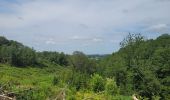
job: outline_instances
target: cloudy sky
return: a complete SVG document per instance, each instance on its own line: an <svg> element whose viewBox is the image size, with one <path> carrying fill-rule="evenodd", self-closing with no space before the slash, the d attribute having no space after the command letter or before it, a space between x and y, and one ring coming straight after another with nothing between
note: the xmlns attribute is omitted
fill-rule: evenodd
<svg viewBox="0 0 170 100"><path fill-rule="evenodd" d="M76 50L82 51L87 54L102 54L111 53L119 49L119 43L129 32L136 33L141 33L148 38L155 38L160 35L164 33L170 33L170 0L0 0L0 35L8 38L9 39L16 40L37 50L42 51L46 50L63 52L67 53L71 53Z"/></svg>

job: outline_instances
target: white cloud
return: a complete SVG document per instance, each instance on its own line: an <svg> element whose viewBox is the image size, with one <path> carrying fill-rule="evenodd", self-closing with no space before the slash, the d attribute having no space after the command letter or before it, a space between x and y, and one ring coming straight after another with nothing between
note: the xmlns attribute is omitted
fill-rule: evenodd
<svg viewBox="0 0 170 100"><path fill-rule="evenodd" d="M158 30L163 29L169 27L165 24L159 24L151 26L150 25L149 29L154 30Z"/></svg>
<svg viewBox="0 0 170 100"><path fill-rule="evenodd" d="M101 42L104 41L100 38L93 38L92 41L97 42Z"/></svg>
<svg viewBox="0 0 170 100"><path fill-rule="evenodd" d="M86 38L84 38L76 35L71 37L70 38L70 39L75 40L81 40Z"/></svg>
<svg viewBox="0 0 170 100"><path fill-rule="evenodd" d="M53 45L57 43L52 39L48 39L50 40L46 40L45 43L51 45L49 44Z"/></svg>
<svg viewBox="0 0 170 100"><path fill-rule="evenodd" d="M68 47L73 48L79 48L83 44L90 44L94 46L89 46L88 50L97 46L103 48L107 45L101 44L101 42L106 44L119 43L124 36L124 32L131 32L131 30L138 32L158 32L162 33L166 32L170 32L169 26L170 24L170 15L169 11L170 7L170 2L167 0L121 0L75 0L71 1L67 0L31 0L27 1L23 0L17 0L18 3L11 2L5 3L0 3L2 9L9 10L9 12L5 11L4 12L0 11L0 34L3 33L7 36L11 37L14 36L16 40L22 40L21 42L27 43L26 41L36 40L40 45L44 43L49 44L57 45L61 44L65 46L64 48ZM59 46L54 46L50 48L53 49L59 48ZM28 42L30 44L35 45L34 42ZM114 50L107 46L108 50ZM72 47L67 45L77 45ZM42 50L47 48L41 47ZM53 40L48 39L53 37ZM38 39L43 38L42 41ZM115 34L119 32L121 34Z"/></svg>
<svg viewBox="0 0 170 100"><path fill-rule="evenodd" d="M170 26L169 26L166 24L155 24L157 25L152 25L147 28L146 27L146 31L154 32L163 33L169 32L170 31L169 27L170 28Z"/></svg>
<svg viewBox="0 0 170 100"><path fill-rule="evenodd" d="M155 6L148 4L149 2L145 0L138 0L134 1L130 0L126 2L122 1L123 0L105 1L105 2L101 0L102 1L80 1L78 0L70 2L68 1L51 1L39 0L35 0L33 1L27 2L17 6L17 7L12 9L17 13L15 14L1 14L4 15L0 17L4 22L1 24L7 23L6 28L8 24L9 27L21 27L33 25L38 23L39 24L46 22L53 22L57 24L58 21L67 24L76 24L89 26L94 28L98 28L110 26L117 26L128 25L129 23L133 23L144 20L147 16L149 17L151 16L156 18L156 13L154 9L159 4L155 4ZM161 12L163 17L166 14ZM150 11L153 11L153 13L149 15ZM25 20L19 21L21 20L17 18L21 18ZM129 19L127 20L121 20L125 18ZM151 6L154 8L149 8L147 7ZM123 13L126 9L127 13ZM144 15L142 14L147 13ZM163 7L162 10L164 10Z"/></svg>
<svg viewBox="0 0 170 100"><path fill-rule="evenodd" d="M72 40L77 40L81 41L94 42L102 42L103 40L103 39L95 37L86 37L88 36L84 37L86 36L82 37L84 36L78 36L76 35L69 38Z"/></svg>

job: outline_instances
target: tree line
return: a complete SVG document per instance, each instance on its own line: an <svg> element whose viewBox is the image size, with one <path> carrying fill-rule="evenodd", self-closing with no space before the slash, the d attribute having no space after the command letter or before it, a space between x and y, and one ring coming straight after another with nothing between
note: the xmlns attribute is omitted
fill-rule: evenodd
<svg viewBox="0 0 170 100"><path fill-rule="evenodd" d="M63 66L64 65L68 65L68 62L67 55L62 52L61 53L55 52L44 51L42 52L37 52L32 48L25 46L21 43L17 42L18 41L9 40L2 36L0 36L0 63L4 63L19 67L30 66L38 65L46 61Z"/></svg>

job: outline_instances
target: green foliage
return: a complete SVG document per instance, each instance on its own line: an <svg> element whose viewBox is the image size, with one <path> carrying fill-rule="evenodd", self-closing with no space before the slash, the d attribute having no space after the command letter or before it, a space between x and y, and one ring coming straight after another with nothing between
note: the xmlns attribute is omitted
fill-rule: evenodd
<svg viewBox="0 0 170 100"><path fill-rule="evenodd" d="M53 85L55 85L59 84L60 81L58 77L56 76L54 76L53 81Z"/></svg>
<svg viewBox="0 0 170 100"><path fill-rule="evenodd" d="M19 92L17 96L16 97L17 100L31 100L35 99L33 96L34 91L30 89L31 90L27 90Z"/></svg>
<svg viewBox="0 0 170 100"><path fill-rule="evenodd" d="M16 49L15 52L12 53L11 58L11 64L17 66L25 66L34 65L36 62L36 58L35 51L32 49L26 47L21 49Z"/></svg>
<svg viewBox="0 0 170 100"><path fill-rule="evenodd" d="M0 37L0 46L6 44L10 43L9 42L5 37L1 36Z"/></svg>
<svg viewBox="0 0 170 100"><path fill-rule="evenodd" d="M88 58L84 53L77 51L73 52L73 55L71 57L71 62L74 68L74 70L79 71L85 73L91 74L95 72L96 68L96 63L92 60L88 59Z"/></svg>
<svg viewBox="0 0 170 100"><path fill-rule="evenodd" d="M114 79L107 78L105 88L106 93L111 95L115 95L119 94L119 89L115 81L114 80Z"/></svg>
<svg viewBox="0 0 170 100"><path fill-rule="evenodd" d="M37 52L33 49L23 45L20 43L15 41L9 40L4 37L0 37L0 84L7 84L4 89L10 91L14 91L18 93L17 99L26 100L30 99L33 100L44 100L48 98L51 99L55 98L56 94L66 86L68 86L66 93L68 95L66 99L74 100L78 100L82 99L86 96L90 96L96 100L129 100L132 98L129 96L121 96L126 95L139 94L139 99L162 100L169 100L170 98L170 35L164 34L156 39L154 41L153 39L147 40L139 34L129 34L120 44L121 47L119 51L105 57L104 59L100 58L100 60L92 59L81 52L77 51L71 55L67 55L63 53L53 52L47 51L41 52ZM110 79L110 77L114 77L115 79ZM24 68L18 68L20 67L26 67Z"/></svg>
<svg viewBox="0 0 170 100"><path fill-rule="evenodd" d="M71 74L70 73L71 77L69 77L69 81L66 83L69 83L73 88L74 86L77 91L82 90L89 89L90 86L89 85L90 76L87 74L82 73L78 72L75 72Z"/></svg>
<svg viewBox="0 0 170 100"><path fill-rule="evenodd" d="M36 62L36 54L34 50L28 47L22 45L22 44L15 41L10 40L12 41L10 41L4 38L2 39L0 39L1 43L0 48L0 63L6 63L16 66L25 66L34 65Z"/></svg>
<svg viewBox="0 0 170 100"><path fill-rule="evenodd" d="M97 74L94 74L92 77L91 81L89 82L91 82L92 90L95 92L99 92L104 91L105 87L105 79L103 79L103 77Z"/></svg>
<svg viewBox="0 0 170 100"><path fill-rule="evenodd" d="M0 37L0 63L7 63L16 66L23 66L38 65L39 62L40 66L44 61L47 61L49 63L58 64L62 66L68 66L69 64L68 56L63 53L53 52L43 51L45 52L38 52L37 54L35 50L23 45L20 43L15 41L9 40L8 40L4 37Z"/></svg>
<svg viewBox="0 0 170 100"><path fill-rule="evenodd" d="M55 52L45 51L43 52L39 52L38 51L37 56L40 61L41 62L45 62L43 61L54 63L52 64L57 64L62 66L66 66L70 64L69 63L68 56L62 52L62 53Z"/></svg>
<svg viewBox="0 0 170 100"><path fill-rule="evenodd" d="M132 94L132 93L136 92L142 96L151 99L155 97L157 98L159 97L162 99L168 100L170 96L168 90L170 86L169 84L170 82L170 73L170 66L169 68L170 62L170 44L170 35L166 34L163 35L159 37L155 40L148 40L144 39L144 37L139 34L130 34L119 44L121 45L121 49L117 52L106 58L100 63L100 69L102 74L107 77L115 77L115 80L117 84L120 88L120 93L126 95Z"/></svg>

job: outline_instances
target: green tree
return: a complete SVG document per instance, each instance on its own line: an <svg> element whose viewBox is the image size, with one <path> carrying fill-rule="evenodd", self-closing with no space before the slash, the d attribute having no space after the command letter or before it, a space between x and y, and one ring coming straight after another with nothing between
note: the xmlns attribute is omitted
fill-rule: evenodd
<svg viewBox="0 0 170 100"><path fill-rule="evenodd" d="M5 37L1 36L0 37L0 46L3 45L7 45L9 42Z"/></svg>
<svg viewBox="0 0 170 100"><path fill-rule="evenodd" d="M73 55L71 57L71 62L74 68L74 70L75 70L85 73L91 74L95 71L96 67L96 63L92 60L88 59L88 58L84 53L77 51L73 52Z"/></svg>

